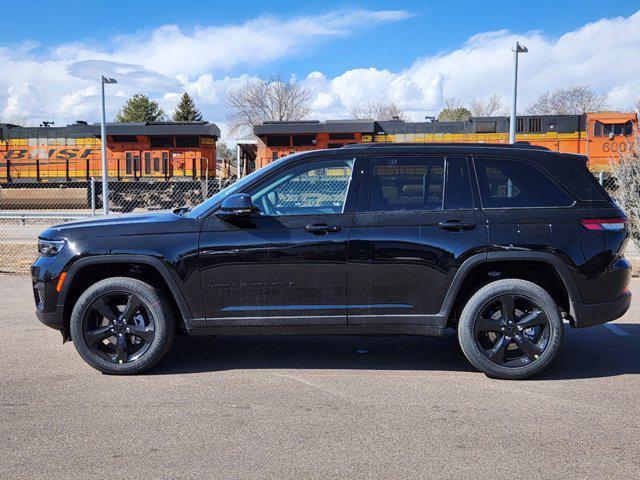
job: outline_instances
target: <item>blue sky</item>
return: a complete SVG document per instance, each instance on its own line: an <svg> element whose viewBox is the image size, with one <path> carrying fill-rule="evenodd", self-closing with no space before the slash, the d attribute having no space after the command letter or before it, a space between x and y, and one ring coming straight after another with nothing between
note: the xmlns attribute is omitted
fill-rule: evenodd
<svg viewBox="0 0 640 480"><path fill-rule="evenodd" d="M511 44L521 40L532 50L521 60L521 94L523 109L544 91L575 85L588 85L609 95L611 108L628 109L640 96L640 10L638 0L594 1L550 1L522 2L483 0L382 2L378 1L341 2L259 1L103 1L83 2L34 0L28 3L6 2L2 7L3 26L0 30L0 120L31 124L49 118L61 123L82 119L95 122L99 114L97 78L102 74L116 75L121 83L109 89L108 114L113 117L127 97L140 91L148 94L170 112L183 90L190 93L209 119L224 126L227 117L225 93L251 78L273 74L294 75L310 91L312 116L316 118L347 117L352 109L372 101L393 100L415 120L438 111L449 98L465 104L494 95L507 99L511 88Z"/></svg>
<svg viewBox="0 0 640 480"><path fill-rule="evenodd" d="M301 76L318 69L331 77L351 68L368 67L373 63L379 68L397 70L408 66L418 57L455 48L474 33L504 29L516 31L540 30L550 36L555 36L606 16L628 16L639 9L638 0L563 1L559 0L514 1L504 0L408 1L396 2L389 1L345 2L330 0L319 2L283 1L213 1L199 0L179 2L162 0L115 1L52 1L32 0L26 5L21 2L5 2L2 8L4 20L0 34L0 45L35 39L43 46L74 41L99 42L105 38L174 23L188 30L198 25L239 23L261 15L295 16L320 14L332 10L370 9L375 10L403 9L412 13L412 17L406 21L358 31L346 42L328 42L299 57L282 59L269 65L243 66L242 71L262 74L276 72Z"/></svg>

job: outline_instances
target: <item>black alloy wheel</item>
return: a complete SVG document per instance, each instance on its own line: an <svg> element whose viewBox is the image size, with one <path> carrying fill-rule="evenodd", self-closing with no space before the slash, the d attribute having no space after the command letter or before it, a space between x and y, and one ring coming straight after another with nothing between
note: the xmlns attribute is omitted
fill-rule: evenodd
<svg viewBox="0 0 640 480"><path fill-rule="evenodd" d="M153 317L144 306L143 302L136 295L131 293L118 292L106 294L96 299L87 310L83 324L83 337L90 350L96 355L111 363L123 364L135 361L147 352L153 340L155 332L155 322Z"/></svg>
<svg viewBox="0 0 640 480"><path fill-rule="evenodd" d="M538 285L524 279L502 279L487 284L474 293L464 307L458 322L458 339L463 352L469 361L478 369L490 377L504 379L525 379L540 373L553 361L559 350L563 333L563 322L560 309L548 292Z"/></svg>
<svg viewBox="0 0 640 480"><path fill-rule="evenodd" d="M539 305L529 298L514 294L505 294L493 300L478 313L475 320L475 329L474 336L476 343L486 357L492 362L501 366L513 368L529 364L540 358L548 345L550 336L550 326L547 317Z"/></svg>
<svg viewBox="0 0 640 480"><path fill-rule="evenodd" d="M176 328L173 306L165 294L155 287L138 279L123 277L111 277L97 282L86 289L80 296L74 306L70 320L70 328L71 336L77 351L88 364L104 373L111 374L133 374L142 372L150 368L164 356L172 344Z"/></svg>

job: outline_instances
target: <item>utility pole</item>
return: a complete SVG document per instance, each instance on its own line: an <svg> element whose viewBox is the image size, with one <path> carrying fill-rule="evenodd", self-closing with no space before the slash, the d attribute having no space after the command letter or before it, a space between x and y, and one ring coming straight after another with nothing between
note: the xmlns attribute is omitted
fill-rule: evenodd
<svg viewBox="0 0 640 480"><path fill-rule="evenodd" d="M109 215L108 198L108 175L107 152L106 123L105 100L105 84L116 84L117 82L115 79L101 76L101 90L102 110L101 133L102 169L102 182L103 204L103 212L105 215Z"/></svg>
<svg viewBox="0 0 640 480"><path fill-rule="evenodd" d="M517 91L518 69L518 55L521 53L527 53L528 51L527 47L521 45L517 42L513 50L514 54L514 70L513 93L512 105L510 122L509 129L509 143L513 144L516 140L516 126L517 118L516 120L517 102Z"/></svg>

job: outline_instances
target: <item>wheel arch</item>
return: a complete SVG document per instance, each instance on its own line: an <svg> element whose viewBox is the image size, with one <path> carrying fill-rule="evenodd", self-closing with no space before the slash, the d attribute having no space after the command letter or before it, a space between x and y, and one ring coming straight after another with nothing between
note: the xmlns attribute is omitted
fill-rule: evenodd
<svg viewBox="0 0 640 480"><path fill-rule="evenodd" d="M475 255L466 260L459 269L447 293L440 313L448 322L453 319L473 293L486 284L501 278L512 277L531 281L548 290L558 304L574 318L574 303L583 301L576 282L565 262L556 255L545 252L523 252L493 252ZM539 267L535 273L531 274L531 267Z"/></svg>
<svg viewBox="0 0 640 480"><path fill-rule="evenodd" d="M114 276L126 276L139 279L152 284L164 292L173 305L175 313L183 326L186 319L192 318L192 313L183 296L182 292L167 266L159 259L143 255L123 254L108 255L84 258L75 262L67 272L66 278L57 300L58 307L62 309L64 332L69 332L69 320L75 303L83 291L93 284L102 279Z"/></svg>

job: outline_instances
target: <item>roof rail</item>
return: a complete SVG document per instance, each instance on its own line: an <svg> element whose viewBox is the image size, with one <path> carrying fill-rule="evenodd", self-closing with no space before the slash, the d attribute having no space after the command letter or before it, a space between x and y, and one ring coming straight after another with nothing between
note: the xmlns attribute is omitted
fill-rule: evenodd
<svg viewBox="0 0 640 480"><path fill-rule="evenodd" d="M342 149L365 148L379 148L399 146L407 147L409 146L422 147L426 146L443 147L467 147L486 148L523 149L532 149L549 151L549 148L543 146L531 145L529 142L519 141L512 144L475 143L469 142L394 142L372 143L356 143L343 146Z"/></svg>

